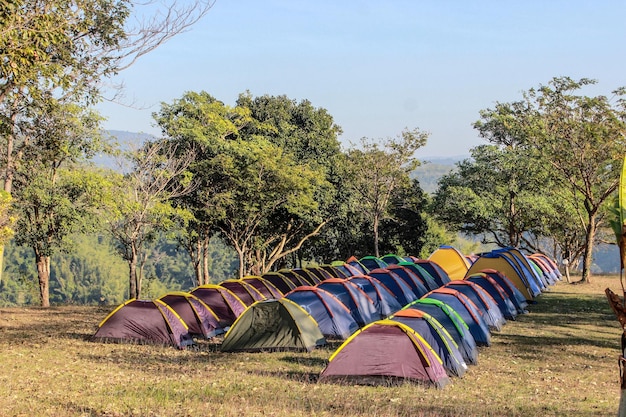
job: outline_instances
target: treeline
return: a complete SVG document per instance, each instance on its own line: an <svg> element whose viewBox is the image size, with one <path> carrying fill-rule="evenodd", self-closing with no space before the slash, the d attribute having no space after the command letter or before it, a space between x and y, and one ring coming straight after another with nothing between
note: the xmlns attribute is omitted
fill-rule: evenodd
<svg viewBox="0 0 626 417"><path fill-rule="evenodd" d="M75 245L71 252L55 254L51 259L50 302L56 304L116 305L126 300L128 296L128 266L115 251L109 236L101 235L81 235L75 237ZM188 254L179 249L175 241L162 238L152 243L149 248L150 256L146 265L143 293L146 298L154 298L170 291L187 291L194 287L193 272ZM38 305L40 300L34 257L30 248L16 246L13 242L5 246L5 268L0 287L0 306ZM210 244L211 261L210 265L212 278L215 283L234 277L237 269L235 253L216 238Z"/></svg>

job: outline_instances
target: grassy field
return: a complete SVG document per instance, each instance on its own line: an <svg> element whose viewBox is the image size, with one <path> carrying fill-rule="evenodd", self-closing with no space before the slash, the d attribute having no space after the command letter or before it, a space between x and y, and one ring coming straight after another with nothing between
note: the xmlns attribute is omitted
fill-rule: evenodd
<svg viewBox="0 0 626 417"><path fill-rule="evenodd" d="M492 334L492 347L480 348L479 365L471 367L465 377L440 390L409 384L392 387L323 384L317 382L317 376L338 344L309 353L221 353L216 343L201 342L197 349L184 351L154 346L94 343L88 340L98 324L113 307L0 308L0 416L377 416L610 416L616 414L619 397L619 374L617 363L621 330L602 292L606 286L621 294L619 277L595 277L591 285L573 285L559 283L529 308L530 313L506 324L501 332Z"/></svg>

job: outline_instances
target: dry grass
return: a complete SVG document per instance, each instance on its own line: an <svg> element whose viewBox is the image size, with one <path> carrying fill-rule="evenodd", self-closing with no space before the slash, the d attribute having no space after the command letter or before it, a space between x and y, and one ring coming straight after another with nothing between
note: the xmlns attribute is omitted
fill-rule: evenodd
<svg viewBox="0 0 626 417"><path fill-rule="evenodd" d="M112 309L99 307L7 308L0 311L0 416L358 416L615 416L619 398L617 358L619 354L620 328L602 292L607 286L620 293L619 278L596 276L593 285L569 285L561 282L529 308L531 313L507 324L502 332L493 334L493 347L481 348L478 366L472 366L466 376L441 390L408 384L392 387L347 386L317 383L317 377L337 344L309 353L223 354L215 344L201 343L196 350L180 351L164 347L94 343L87 341L100 321Z"/></svg>

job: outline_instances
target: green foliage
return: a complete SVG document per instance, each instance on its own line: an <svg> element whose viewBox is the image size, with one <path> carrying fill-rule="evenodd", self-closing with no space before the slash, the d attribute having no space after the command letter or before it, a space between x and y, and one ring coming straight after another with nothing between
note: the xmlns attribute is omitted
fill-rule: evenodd
<svg viewBox="0 0 626 417"><path fill-rule="evenodd" d="M117 254L109 237L105 234L82 234L71 236L74 243L72 252L54 254L51 259L50 298L51 304L117 305L128 299L128 266ZM145 267L146 283L142 297L151 298L160 296L167 292L179 290L188 291L195 287L192 270L188 255L177 247L176 242L160 236L154 243L148 246L149 256ZM6 245L6 262L3 279L0 283L0 306L21 306L38 304L39 300L37 277L32 248L17 245L12 241ZM216 283L236 276L236 255L218 239L213 239L210 245L211 261L210 268Z"/></svg>
<svg viewBox="0 0 626 417"><path fill-rule="evenodd" d="M333 188L329 180L333 158L340 153L336 136L339 130L325 110L313 108L309 102L296 103L283 96L255 98L241 94L235 107L226 106L205 92L187 94L170 104L164 104L155 118L170 141L179 148L178 157L184 157L190 150L195 154L190 169L197 181L197 188L187 196L177 200L177 204L190 210L195 215L181 240L197 267L198 282L204 253L203 246L217 230L239 254L240 275L248 274L251 269L258 271L269 269L273 264L299 248L306 239L316 234L325 223L324 217L328 214Z"/></svg>
<svg viewBox="0 0 626 417"><path fill-rule="evenodd" d="M385 141L382 145L363 137L359 146L349 150L347 154L347 178L350 189L357 197L356 203L367 219L373 232L372 253L379 257L379 227L382 221L390 217L390 201L394 192L404 187L408 187L410 180L409 174L419 165L419 161L414 157L414 152L426 143L428 134L417 129L411 130L405 129L398 138Z"/></svg>
<svg viewBox="0 0 626 417"><path fill-rule="evenodd" d="M472 158L459 162L456 170L440 179L440 186L435 195L433 207L438 217L453 230L474 235L482 235L485 243L494 243L500 246L525 246L534 251L526 234L530 233L541 236L548 234L546 218L562 212L557 206L549 174L541 164L537 164L528 151L520 147L489 145L482 145L472 149Z"/></svg>
<svg viewBox="0 0 626 417"><path fill-rule="evenodd" d="M550 168L551 178L566 192L571 203L565 207L574 207L577 221L571 221L571 216L562 216L561 226L565 229L579 228L584 234L582 246L583 262L583 281L587 281L592 261L593 246L599 223L599 215L604 203L617 188L621 163L626 145L626 109L623 88L615 90L613 100L603 96L590 97L576 94L597 81L583 78L577 81L567 77L556 77L547 84L526 91L521 101L506 104L498 103L494 109L481 112L482 121L475 124L484 137L495 143L505 143L509 140L535 152L536 162ZM580 233L567 233L566 236L573 236Z"/></svg>

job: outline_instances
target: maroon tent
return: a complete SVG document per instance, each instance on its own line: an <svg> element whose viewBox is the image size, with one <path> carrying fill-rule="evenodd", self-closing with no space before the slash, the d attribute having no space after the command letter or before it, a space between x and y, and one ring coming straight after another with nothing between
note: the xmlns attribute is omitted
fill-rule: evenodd
<svg viewBox="0 0 626 417"><path fill-rule="evenodd" d="M140 300L132 299L114 309L99 325L98 329L91 339L95 341L104 341L155 344L170 345L181 349L194 343L187 326L171 307L159 300Z"/></svg>
<svg viewBox="0 0 626 417"><path fill-rule="evenodd" d="M214 284L206 284L193 289L190 293L202 300L206 304L216 313L219 319L220 326L224 328L230 326L247 307L244 302L228 289Z"/></svg>
<svg viewBox="0 0 626 417"><path fill-rule="evenodd" d="M408 381L423 383L441 388L450 381L441 360L424 339L407 325L393 320L380 320L370 324L355 333L338 348L330 358L326 367L320 374L320 381L335 381L362 384L387 384Z"/></svg>
<svg viewBox="0 0 626 417"><path fill-rule="evenodd" d="M257 290L255 287L241 279L230 279L223 281L217 285L226 288L234 293L238 297L248 306L249 306L255 302L267 299L267 297Z"/></svg>
<svg viewBox="0 0 626 417"><path fill-rule="evenodd" d="M181 318L188 326L190 334L204 337L208 339L226 332L220 325L218 316L211 309L211 308L194 295L184 292L170 292L158 298L171 307Z"/></svg>

